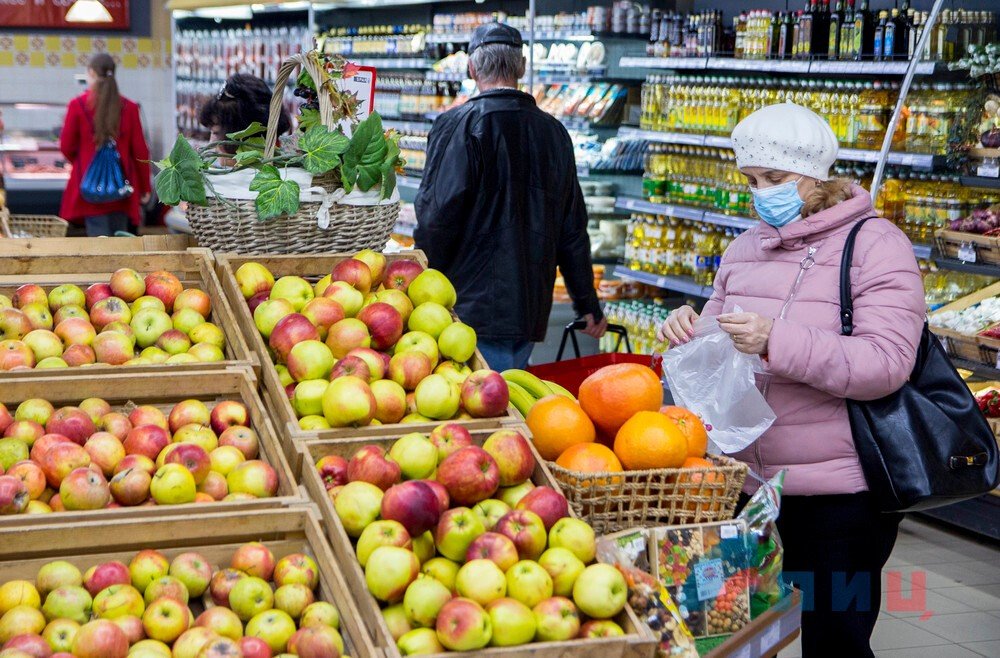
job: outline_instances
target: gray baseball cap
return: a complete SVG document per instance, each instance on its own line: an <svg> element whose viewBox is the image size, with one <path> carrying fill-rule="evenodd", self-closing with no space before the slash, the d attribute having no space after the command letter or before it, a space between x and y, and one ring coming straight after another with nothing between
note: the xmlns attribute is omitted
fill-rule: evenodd
<svg viewBox="0 0 1000 658"><path fill-rule="evenodd" d="M503 44L518 48L520 48L523 44L522 36L518 30L506 24L498 23L494 22L477 27L471 36L468 53L471 55L479 46L490 44Z"/></svg>

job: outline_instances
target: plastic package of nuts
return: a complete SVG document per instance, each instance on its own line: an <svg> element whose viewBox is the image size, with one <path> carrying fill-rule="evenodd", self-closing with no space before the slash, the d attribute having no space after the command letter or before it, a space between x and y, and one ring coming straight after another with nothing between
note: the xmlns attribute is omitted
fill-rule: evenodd
<svg viewBox="0 0 1000 658"><path fill-rule="evenodd" d="M648 532L644 530L627 530L600 538L597 549L598 559L602 562L615 565L624 575L629 588L629 604L638 617L658 637L657 658L698 658L695 640L682 619L681 614L667 590L663 588L652 573L649 560Z"/></svg>

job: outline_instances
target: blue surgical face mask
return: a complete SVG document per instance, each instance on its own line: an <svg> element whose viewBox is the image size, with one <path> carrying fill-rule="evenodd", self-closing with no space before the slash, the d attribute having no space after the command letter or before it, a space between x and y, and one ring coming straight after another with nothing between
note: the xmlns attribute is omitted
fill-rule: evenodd
<svg viewBox="0 0 1000 658"><path fill-rule="evenodd" d="M790 223L800 215L804 202L798 194L797 184L801 178L778 185L762 189L751 188L755 210L762 220L776 228L782 227Z"/></svg>

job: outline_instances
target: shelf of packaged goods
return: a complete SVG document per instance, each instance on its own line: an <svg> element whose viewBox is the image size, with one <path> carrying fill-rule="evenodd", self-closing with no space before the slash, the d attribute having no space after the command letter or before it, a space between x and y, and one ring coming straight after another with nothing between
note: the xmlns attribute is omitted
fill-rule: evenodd
<svg viewBox="0 0 1000 658"><path fill-rule="evenodd" d="M433 63L432 60L418 57L402 57L400 58L366 58L352 59L351 61L360 66L368 66L384 70L392 69L407 70L429 69Z"/></svg>
<svg viewBox="0 0 1000 658"><path fill-rule="evenodd" d="M534 41L558 41L567 40L590 41L598 39L646 39L649 35L639 35L608 33L577 29L558 29L554 30L535 30ZM472 31L461 31L459 32L445 32L431 33L426 36L426 42L430 44L451 43L469 43ZM522 36L526 42L529 38L528 29L522 29Z"/></svg>
<svg viewBox="0 0 1000 658"><path fill-rule="evenodd" d="M416 190L420 188L421 179L419 176L405 175L399 175L397 178L397 185L401 188Z"/></svg>
<svg viewBox="0 0 1000 658"><path fill-rule="evenodd" d="M617 266L614 270L614 275L620 278L632 280L648 285L678 292L700 298L707 299L712 295L713 289L694 282L693 278L682 276L667 276L632 270L623 266Z"/></svg>
<svg viewBox="0 0 1000 658"><path fill-rule="evenodd" d="M800 60L767 60L739 59L727 57L645 57L625 56L619 59L619 67L626 68L659 69L678 70L683 69L748 71L803 74L802 73L855 75L904 75L909 63L905 61L891 62L818 60L814 61ZM916 73L920 75L931 75L938 69L937 62L918 62Z"/></svg>
<svg viewBox="0 0 1000 658"><path fill-rule="evenodd" d="M994 540L1000 539L1000 496L996 490L988 494L947 506L919 512L919 514L927 516L939 521L988 537Z"/></svg>
<svg viewBox="0 0 1000 658"><path fill-rule="evenodd" d="M932 258L933 246L926 244L912 244L915 257L919 260L927 260Z"/></svg>
<svg viewBox="0 0 1000 658"><path fill-rule="evenodd" d="M935 258L935 262L939 268L968 273L996 277L1000 278L1000 266L980 263L962 261L957 259L945 258Z"/></svg>
<svg viewBox="0 0 1000 658"><path fill-rule="evenodd" d="M429 121L411 121L391 119L383 119L382 123L384 129L394 129L400 132L412 133L413 132L428 132L433 124Z"/></svg>
<svg viewBox="0 0 1000 658"><path fill-rule="evenodd" d="M757 220L739 216L733 216L697 208L681 205L656 203L644 200L624 197L619 197L616 201L615 209L668 216L745 230L755 225Z"/></svg>
<svg viewBox="0 0 1000 658"><path fill-rule="evenodd" d="M464 72L446 71L428 71L425 78L430 81L441 82L462 82L468 78L468 74Z"/></svg>
<svg viewBox="0 0 1000 658"><path fill-rule="evenodd" d="M971 176L962 176L960 180L963 186L972 187L996 189L1000 189L1000 178L973 177Z"/></svg>

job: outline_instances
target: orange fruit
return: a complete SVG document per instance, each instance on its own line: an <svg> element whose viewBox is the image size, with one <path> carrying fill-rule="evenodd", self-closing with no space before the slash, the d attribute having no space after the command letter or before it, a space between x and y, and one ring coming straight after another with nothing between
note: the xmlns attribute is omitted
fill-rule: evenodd
<svg viewBox="0 0 1000 658"><path fill-rule="evenodd" d="M720 473L716 472L705 473L698 472L687 474L682 473L678 479L680 484L690 483L694 485L707 484L721 484L723 479ZM697 469L714 468L715 464L706 459L698 457L688 457L681 466L682 469ZM721 501L716 500L711 503L697 502L688 502L683 505L685 509L693 511L718 511L721 506ZM716 487L701 487L685 487L694 495L704 496L710 494Z"/></svg>
<svg viewBox="0 0 1000 658"><path fill-rule="evenodd" d="M575 401L562 396L552 395L538 400L529 411L526 422L533 436L532 440L540 455L545 459L551 461L556 459L567 449L577 444L594 442L596 434L593 423Z"/></svg>
<svg viewBox="0 0 1000 658"><path fill-rule="evenodd" d="M623 467L618 458L610 448L598 443L582 443L570 447L559 456L555 463L562 468L573 471L593 473L598 472L623 472ZM588 486L592 483L588 480L584 480L577 483L581 486ZM606 485L609 481L601 479L596 481L596 485ZM622 479L617 477L610 480L617 485Z"/></svg>
<svg viewBox="0 0 1000 658"><path fill-rule="evenodd" d="M680 467L687 457L687 441L676 423L662 414L652 411L639 411L621 427L616 436L613 450L627 470L638 470Z"/></svg>
<svg viewBox="0 0 1000 658"><path fill-rule="evenodd" d="M654 371L643 365L631 363L624 363L605 367L590 376L581 384L578 397L580 405L601 431L609 437L615 437L619 429L639 411L657 412L663 403L663 390L661 381Z"/></svg>
<svg viewBox="0 0 1000 658"><path fill-rule="evenodd" d="M707 450L708 435L705 426L699 417L688 409L675 406L663 406L659 412L665 415L676 423L686 438L688 448L687 453L688 457L703 457Z"/></svg>

